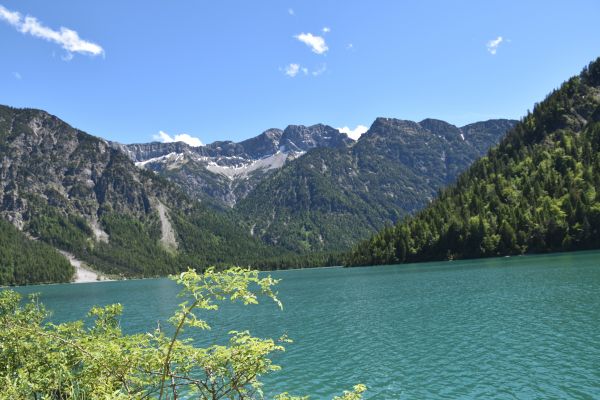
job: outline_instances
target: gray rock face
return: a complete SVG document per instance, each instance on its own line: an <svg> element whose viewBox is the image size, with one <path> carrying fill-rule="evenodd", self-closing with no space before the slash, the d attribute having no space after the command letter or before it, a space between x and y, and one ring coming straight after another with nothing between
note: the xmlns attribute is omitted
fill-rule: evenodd
<svg viewBox="0 0 600 400"><path fill-rule="evenodd" d="M43 111L27 109L15 109L0 105L0 154L2 158L0 165L0 198L2 202L0 213L18 227L23 227L23 222L28 220L33 212L47 205L62 213L83 216L92 226L105 210L132 215L141 216L151 212L150 198L155 197L165 202L170 201L156 185L155 179L136 168L121 149L103 140L73 128L59 119Z"/></svg>
<svg viewBox="0 0 600 400"><path fill-rule="evenodd" d="M336 148L345 147L355 142L345 134L340 132L336 129L326 125L320 124L308 127L297 125L290 125L284 131L281 140L281 145L290 151L305 152L311 149L319 147L332 148Z"/></svg>

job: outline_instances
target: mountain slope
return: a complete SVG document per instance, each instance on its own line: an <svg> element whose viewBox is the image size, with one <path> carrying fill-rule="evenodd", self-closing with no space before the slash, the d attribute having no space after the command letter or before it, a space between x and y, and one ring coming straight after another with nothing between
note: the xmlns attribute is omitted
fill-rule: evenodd
<svg viewBox="0 0 600 400"><path fill-rule="evenodd" d="M364 265L516 254L531 252L574 250L600 247L600 58L551 94L518 124L498 146L477 162L457 180L457 184L443 191L437 199L414 217L393 227L387 228L354 248L347 261L348 265Z"/></svg>
<svg viewBox="0 0 600 400"><path fill-rule="evenodd" d="M458 174L499 140L516 122L508 120L495 120L474 124L459 128L442 121L429 119L419 123L388 118L378 118L364 135L352 146L332 148L317 148L292 161L258 184L254 190L236 204L235 209L252 227L252 233L266 241L297 252L314 251L337 251L348 248L359 240L387 224L393 223L427 204L434 196L436 191L454 180Z"/></svg>
<svg viewBox="0 0 600 400"><path fill-rule="evenodd" d="M125 154L105 141L73 128L57 118L43 111L0 106L0 200L0 215L27 234L53 246L70 252L104 272L129 276L154 276L175 272L189 266L202 266L214 263L234 262L247 263L257 258L274 254L274 250L251 238L246 229L241 229L231 212L192 201L171 183L137 167ZM0 276L9 267L1 263Z"/></svg>

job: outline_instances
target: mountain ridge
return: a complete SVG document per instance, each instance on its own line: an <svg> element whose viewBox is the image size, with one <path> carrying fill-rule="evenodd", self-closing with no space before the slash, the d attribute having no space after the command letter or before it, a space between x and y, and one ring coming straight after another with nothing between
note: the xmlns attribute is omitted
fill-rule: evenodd
<svg viewBox="0 0 600 400"><path fill-rule="evenodd" d="M45 281L51 275L62 281L71 269L52 248L69 252L103 273L126 276L156 276L177 272L188 266L224 265L230 263L271 267L335 262L331 255L348 247L383 224L393 222L416 209L442 186L447 178L478 156L476 147L443 130L457 130L437 122L426 122L446 126L435 132L421 129L418 137L406 142L407 131L374 129L356 142L334 128L321 124L309 126L291 125L282 130L271 129L240 143L222 141L198 148L181 143L123 145L90 135L44 111L0 106L0 215L18 229L4 229L12 239L4 243L8 254L16 254L12 246L36 238L41 246L30 246L33 261L36 254L52 260L52 273L28 273L15 257L13 266L0 266L2 282ZM473 135L491 147L512 121L494 121L501 128L489 132L485 126ZM449 154L442 169L432 162L446 152L445 146L462 154ZM415 150L421 151L422 159L406 162L403 157L414 157Z"/></svg>
<svg viewBox="0 0 600 400"><path fill-rule="evenodd" d="M156 142L125 145L113 142L113 146L120 148L138 165L158 173L177 183L193 198L204 199L210 197L232 207L251 192L258 183L287 163L304 155L307 151L317 148L331 148L342 149L355 146L367 137L380 129L386 129L386 124L396 124L404 134L409 134L412 130L421 129L420 133L450 135L449 131L456 132L454 139L465 134L476 139L477 155L481 155L491 145L497 143L499 131L502 135L515 121L504 119L494 119L457 127L444 121L435 119L427 119L420 121L434 130L421 127L419 122L391 118L377 117L368 131L355 141L336 129L324 124L317 124L309 126L297 125L289 125L283 130L271 128L257 136L238 143L227 141L217 141L204 146L194 147L181 143L162 143ZM486 130L472 128L488 125L500 125L491 136L480 138Z"/></svg>

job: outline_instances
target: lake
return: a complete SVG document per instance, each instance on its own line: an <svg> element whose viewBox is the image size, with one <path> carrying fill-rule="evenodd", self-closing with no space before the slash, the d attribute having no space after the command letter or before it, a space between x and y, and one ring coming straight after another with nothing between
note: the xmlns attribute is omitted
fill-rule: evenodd
<svg viewBox="0 0 600 400"><path fill-rule="evenodd" d="M474 399L600 398L600 251L350 269L336 268L279 271L271 274L283 281L277 286L285 308L281 312L271 301L248 307L228 306L209 318L214 330L202 334L200 340L207 344L218 340L230 329L248 329L257 337L278 337L285 333L295 342L274 359L284 369L264 378L267 396L286 391L296 394L310 394L312 399L326 399L359 382L369 387L366 399ZM128 332L153 330L160 319L164 323L180 299L176 298L177 286L167 278L84 284L33 286L18 289L21 293L40 292L47 307L54 311L53 322L82 318L91 306L120 302L125 306L122 328Z"/></svg>

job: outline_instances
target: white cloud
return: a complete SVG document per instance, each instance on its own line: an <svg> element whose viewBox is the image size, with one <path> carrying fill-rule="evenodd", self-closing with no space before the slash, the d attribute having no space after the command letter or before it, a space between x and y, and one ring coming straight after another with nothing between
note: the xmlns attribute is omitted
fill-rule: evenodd
<svg viewBox="0 0 600 400"><path fill-rule="evenodd" d="M0 19L15 27L19 32L59 44L64 49L68 52L67 56L67 60L72 59L72 53L80 53L95 56L104 55L104 50L100 45L81 39L77 32L68 28L62 27L57 31L45 26L34 17L30 16L23 17L20 13L11 11L0 5Z"/></svg>
<svg viewBox="0 0 600 400"><path fill-rule="evenodd" d="M296 14L295 13L293 9L291 8L288 9L288 14L292 16Z"/></svg>
<svg viewBox="0 0 600 400"><path fill-rule="evenodd" d="M300 65L298 64L292 63L290 64L284 68L284 72L286 76L292 77L292 78L296 76L300 70Z"/></svg>
<svg viewBox="0 0 600 400"><path fill-rule="evenodd" d="M487 50L490 54L495 55L499 46L503 41L504 40L502 36L498 36L497 38L489 41L486 43Z"/></svg>
<svg viewBox="0 0 600 400"><path fill-rule="evenodd" d="M353 43L349 43L346 45L346 49L349 50L353 50L354 48L354 47Z"/></svg>
<svg viewBox="0 0 600 400"><path fill-rule="evenodd" d="M368 127L363 125L357 125L354 129L350 129L349 127L338 128L339 131L348 135L351 139L356 140L363 134L368 131Z"/></svg>
<svg viewBox="0 0 600 400"><path fill-rule="evenodd" d="M293 37L309 46L314 53L318 54L322 54L326 53L329 49L323 37L314 35L310 33L302 33Z"/></svg>
<svg viewBox="0 0 600 400"><path fill-rule="evenodd" d="M189 134L178 134L173 137L163 131L159 131L158 135L153 135L153 139L165 143L179 142L183 142L191 146L196 147L203 146L203 144L199 138L190 136Z"/></svg>
<svg viewBox="0 0 600 400"><path fill-rule="evenodd" d="M323 27L322 30L323 33L327 33L331 32L331 29L328 27Z"/></svg>
<svg viewBox="0 0 600 400"><path fill-rule="evenodd" d="M294 63L290 63L290 64L283 68L278 69L281 71L287 76L293 78L297 76L301 73L306 76L307 75L318 76L324 73L327 69L327 65L324 63L319 67L312 71L308 68L299 64Z"/></svg>
<svg viewBox="0 0 600 400"><path fill-rule="evenodd" d="M14 75L15 79L20 80L22 79L22 75L18 72L13 72L13 77Z"/></svg>
<svg viewBox="0 0 600 400"><path fill-rule="evenodd" d="M16 26L20 23L21 19L21 17L20 13L16 12L12 12L0 5L0 19L4 20L6 22L14 26Z"/></svg>

